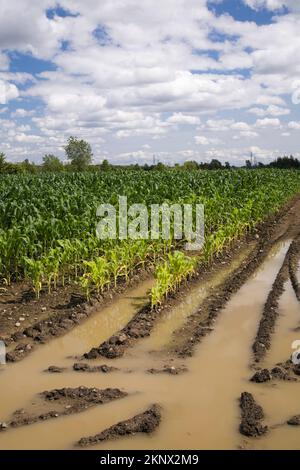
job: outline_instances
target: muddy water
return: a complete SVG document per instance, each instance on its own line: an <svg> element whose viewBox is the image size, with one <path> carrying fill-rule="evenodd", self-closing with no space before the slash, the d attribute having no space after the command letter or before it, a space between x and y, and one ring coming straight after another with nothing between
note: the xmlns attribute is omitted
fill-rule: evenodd
<svg viewBox="0 0 300 470"><path fill-rule="evenodd" d="M270 401L269 392L275 396L266 413L282 421L282 416L273 413L286 395L285 387L292 385L296 392L298 384L283 384L278 387L263 386L249 383L251 352L251 347L265 300L288 248L288 242L277 247L260 269L240 290L227 305L216 322L215 331L200 344L193 358L186 361L189 371L181 376L151 375L145 371L150 367L158 367L167 362L162 358L149 354L149 350L154 349L168 341L171 331L175 330L182 320L178 311L162 320L160 333L164 340L160 339L158 326L148 341L142 341L123 358L111 362L124 370L131 369L132 373L118 372L111 374L84 374L71 372L53 375L41 372L44 368L51 364L70 366L74 362L65 357L76 352L81 353L103 340L125 324L132 315L137 301L145 294L142 287L141 292L132 294L133 299L127 299L118 312L111 306L81 325L64 337L53 341L20 363L11 366L0 375L1 390L0 413L1 419L7 419L13 410L24 406L36 392L56 387L85 385L102 388L110 386L126 389L131 394L128 398L105 405L96 407L80 414L1 433L0 438L0 449L23 448L42 448L63 449L70 448L81 437L94 434L122 419L126 419L141 411L152 403L157 402L163 406L163 419L159 430L152 436L137 436L93 447L101 449L152 449L181 449L222 449L235 448L244 441L238 433L239 411L237 399L242 391L246 390L254 393L258 401L264 405ZM195 289L181 308L185 316L192 312L201 301L202 295ZM297 403L296 398L289 403L290 411L294 413ZM273 446L266 438L259 441L261 446ZM97 360L91 364L104 363ZM276 432L273 444L276 445Z"/></svg>
<svg viewBox="0 0 300 470"><path fill-rule="evenodd" d="M272 336L271 348L263 364L267 367L274 367L275 364L279 362L284 362L289 359L293 351L292 344L295 340L300 340L300 331L295 331L300 323L300 313L299 302L296 297L290 281L288 281L285 286L285 290L279 302L279 316L276 322L276 326L275 331Z"/></svg>

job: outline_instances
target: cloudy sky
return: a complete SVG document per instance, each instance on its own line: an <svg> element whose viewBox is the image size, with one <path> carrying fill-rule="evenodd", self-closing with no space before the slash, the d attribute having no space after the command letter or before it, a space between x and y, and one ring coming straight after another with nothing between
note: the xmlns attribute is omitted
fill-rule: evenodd
<svg viewBox="0 0 300 470"><path fill-rule="evenodd" d="M31 160L39 163L46 152L64 157L63 146L70 135L81 137L91 142L96 163L106 158L115 163L151 163L155 153L157 160L170 164L187 160L205 161L214 158L238 164L244 163L252 151L258 161L266 162L279 155L292 153L300 158L300 0L63 0L59 2L48 0L0 0L0 151L4 151L10 161Z"/></svg>

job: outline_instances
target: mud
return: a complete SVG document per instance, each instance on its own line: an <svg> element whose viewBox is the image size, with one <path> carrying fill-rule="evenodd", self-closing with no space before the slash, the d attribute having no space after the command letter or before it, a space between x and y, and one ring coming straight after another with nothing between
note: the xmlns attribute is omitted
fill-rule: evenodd
<svg viewBox="0 0 300 470"><path fill-rule="evenodd" d="M296 198L274 216L255 230L236 245L236 249L230 254L226 252L213 260L212 267L206 269L204 275L202 265L193 280L199 282L205 278L214 265L228 262L231 257L236 255L237 248L241 249L243 245L255 241L256 245L246 260L217 288L215 293L203 302L199 311L189 317L184 327L174 332L174 347L170 347L169 353L184 357L191 356L196 343L200 342L203 337L213 330L214 321L220 311L232 296L256 270L267 256L268 252L275 242L285 235L287 231L293 232L294 224L299 226L300 222L297 217L294 223L290 223L290 218L294 211L295 200L300 207L299 198ZM148 304L121 330L103 343L84 354L84 359L95 359L99 357L114 359L123 356L124 352L138 340L149 336L155 324L160 317L164 308L168 307L168 303L172 305L172 299L161 308L152 311ZM177 302L186 287L184 286L175 296ZM179 336L181 339L180 346L177 340ZM201 321L204 316L205 320ZM280 224L276 223L280 220Z"/></svg>
<svg viewBox="0 0 300 470"><path fill-rule="evenodd" d="M266 258L270 250L275 243L284 239L293 238L299 233L300 223L299 208L300 210L299 198L295 200L274 216L257 228L257 232L254 236L258 241L255 247L244 262L217 288L215 292L204 301L198 311L191 315L183 327L175 331L173 335L173 343L169 347L169 353L174 354L180 357L187 357L192 356L196 344L202 341L203 338L213 330L215 321L219 313L231 298L260 266ZM294 260L298 256L299 250L299 242L293 247Z"/></svg>
<svg viewBox="0 0 300 470"><path fill-rule="evenodd" d="M147 370L148 373L153 374L162 374L179 375L184 373L188 371L188 368L185 366L184 365L180 366L174 366L164 365L163 368L152 368Z"/></svg>
<svg viewBox="0 0 300 470"><path fill-rule="evenodd" d="M289 275L291 282L293 288L296 296L297 300L300 301L300 285L298 281L298 278L297 273L299 268L300 248L300 243L295 243L293 249L293 254L294 255L290 256L289 263Z"/></svg>
<svg viewBox="0 0 300 470"><path fill-rule="evenodd" d="M126 283L122 279L117 287L106 292L102 295L92 298L88 303L80 292L74 292L75 285L58 288L50 293L43 291L38 301L25 283L15 284L0 292L0 338L8 346L7 362L16 362L25 358L35 349L37 345L46 343L52 339L63 335L97 311L102 306L107 305L113 300L118 298L125 290L150 277L150 270L140 270Z"/></svg>
<svg viewBox="0 0 300 470"><path fill-rule="evenodd" d="M133 303L146 293L138 288L124 303L122 299L110 308L103 309L69 333L45 345L20 364L5 366L3 371L1 414L6 420L1 426L4 430L18 414L24 418L24 409L28 416L46 416L33 426L21 427L9 433L1 432L1 448L69 448L85 434L100 449L154 448L159 449L236 448L240 445L258 448L277 446L280 433L284 435L282 442L287 446L291 444L287 437L298 430L288 425L273 427L278 423L286 423L289 416L297 416L299 410L297 382L282 379L276 383L262 385L266 371L260 375L260 382L248 382L248 390L254 395L242 399L244 432L248 436L260 436L260 439L249 439L250 443L241 443L239 433L239 410L236 399L244 388L250 376L251 348L267 295L287 253L290 242L300 230L300 201L275 225L269 225L269 241L264 245L264 236L258 231L254 240L250 237L252 251L247 251L241 267L228 270L233 275L244 269L262 244L265 248L266 263L259 267L235 295L230 291L221 308L225 307L218 320L206 325L207 331L215 330L184 363L172 353L189 339L188 334L178 338L173 333L185 320L189 324L189 315L194 316L194 327L207 320L209 312L204 306L208 299L216 301L226 283L225 276L202 295L198 288L189 291L190 284L201 285L210 268L193 280L185 287L158 312L148 335L131 339L126 346L127 354L114 360L113 364L119 371L132 370L132 374L96 373L104 366L111 367L111 362L78 362L84 352L111 337L120 335L137 310ZM51 388L60 391L62 386L76 388L79 371L80 381L91 389L96 386L101 390L112 384L120 390L126 389L129 395L126 400L117 400L105 407L95 407L78 416L76 412L67 419L55 420L69 405L59 405L57 400L47 401L43 397L31 410L28 404L36 391ZM99 434L99 427L105 432L125 421L154 402L160 403L164 411L164 423L150 439L144 432L133 431L135 438L118 440L114 438L106 443L107 439L93 441ZM259 365L270 373L271 381L287 372L281 359L288 357L289 345L283 342L279 334L280 346L269 362ZM178 313L172 320L172 306L179 303L186 309L179 322ZM50 359L54 369L65 368L65 373L42 374ZM266 431L254 396L265 411L270 433ZM284 324L284 331L297 322L294 312ZM10 412L20 406L25 406L16 415L8 418ZM284 298L284 314L290 310L290 303ZM298 304L292 286L288 284L297 309ZM75 357L77 373L71 373ZM283 325L278 320L275 331ZM272 347L278 337L273 336ZM294 433L291 442L297 442ZM174 342L167 343L172 336ZM28 384L28 376L33 378ZM220 258L214 266L221 263ZM47 420L46 426L41 422Z"/></svg>
<svg viewBox="0 0 300 470"><path fill-rule="evenodd" d="M45 371L45 372L54 373L61 373L65 371L66 369L67 368L63 367L52 365L53 366L49 366Z"/></svg>
<svg viewBox="0 0 300 470"><path fill-rule="evenodd" d="M241 419L240 428L240 433L248 437L257 437L262 435L268 432L268 426L263 425L261 422L264 417L264 413L262 407L256 403L254 399L252 394L247 392L243 392L240 397Z"/></svg>
<svg viewBox="0 0 300 470"><path fill-rule="evenodd" d="M113 440L139 433L144 433L149 434L154 432L159 425L161 420L161 409L159 405L154 404L145 411L127 420L122 421L114 425L94 436L86 437L82 438L77 442L77 446L85 447L97 444L104 441Z"/></svg>
<svg viewBox="0 0 300 470"><path fill-rule="evenodd" d="M294 416L287 421L287 424L293 426L300 426L300 415L296 415Z"/></svg>
<svg viewBox="0 0 300 470"><path fill-rule="evenodd" d="M137 340L149 336L159 313L151 309L149 305L147 305L140 311L134 317L120 332L113 336L96 348L93 348L82 356L86 359L95 359L98 357L105 357L109 359L117 358L123 356L124 352L128 348Z"/></svg>
<svg viewBox="0 0 300 470"><path fill-rule="evenodd" d="M32 293L24 283L14 285L2 292L0 298L0 323L1 333L0 337L8 347L7 362L16 362L24 358L34 350L36 346L47 342L52 338L61 336L122 293L129 287L149 277L149 271L142 270L137 272L127 284L122 280L115 290L113 289L87 303L81 293L74 292L74 286L68 286L58 289L50 294L43 292L39 300L34 299ZM174 352L182 357L192 355L193 344L200 341L213 327L213 320L217 315L219 311L266 257L268 250L274 242L284 235L286 231L293 232L294 227L299 226L298 208L300 208L299 196L295 196L286 206L238 243L229 251L215 258L209 268L201 266L194 279L181 289L168 303L172 305L185 293L194 282L204 281L212 271L236 256L238 250L252 241L256 243L256 247L241 268L229 277L212 298L207 300L201 311L192 316L180 333L186 337L186 344ZM121 357L127 348L131 346L139 339L149 336L163 309L153 312L149 306L144 306L131 321L128 325L99 346L84 354L84 359L93 359L99 357L114 358ZM199 324L199 318L206 317L206 322ZM20 318L25 321L20 322Z"/></svg>
<svg viewBox="0 0 300 470"><path fill-rule="evenodd" d="M3 421L0 430L19 427L32 424L37 422L81 412L89 408L97 405L109 403L114 400L126 397L127 393L118 389L109 388L103 390L95 388L90 388L82 386L75 388L68 388L56 389L40 393L38 399L32 402L28 409L22 409L14 411L12 418L6 423L3 429ZM36 408L40 411L35 412ZM55 402L55 408L52 407Z"/></svg>
<svg viewBox="0 0 300 470"><path fill-rule="evenodd" d="M265 356L268 349L269 351L271 344L271 338L274 331L276 320L278 316L279 300L283 293L285 284L288 280L290 271L289 267L298 263L298 261L300 254L300 238L298 234L296 239L292 241L281 268L278 273L272 287L265 304L257 334L252 347L254 354L254 358L255 362L260 362Z"/></svg>
<svg viewBox="0 0 300 470"><path fill-rule="evenodd" d="M268 369L263 369L259 370L251 377L250 381L257 383L263 383L272 380L297 381L299 381L300 377L300 365L295 365L290 359L285 362L276 364L274 368Z"/></svg>
<svg viewBox="0 0 300 470"><path fill-rule="evenodd" d="M74 371L81 372L97 372L108 373L118 371L119 369L115 367L106 365L106 364L95 366L90 366L89 364L85 363L74 363L73 368Z"/></svg>

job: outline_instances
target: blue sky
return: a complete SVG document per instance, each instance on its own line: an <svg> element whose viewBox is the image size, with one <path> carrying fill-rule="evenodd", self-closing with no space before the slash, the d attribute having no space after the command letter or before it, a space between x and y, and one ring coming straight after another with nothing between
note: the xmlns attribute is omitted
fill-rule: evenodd
<svg viewBox="0 0 300 470"><path fill-rule="evenodd" d="M92 144L95 163L107 158L114 163L151 163L154 153L157 159L167 164L189 160L206 161L215 158L241 165L253 151L258 161L266 162L279 155L292 154L300 157L299 137L300 133L300 10L299 0L164 0L157 9L157 0L140 1L136 0L84 0L63 0L59 2L48 0L23 0L21 13L18 0L0 0L1 15L0 20L0 148L10 161L32 160L39 163L47 152L65 159L63 147L70 134L86 139Z"/></svg>

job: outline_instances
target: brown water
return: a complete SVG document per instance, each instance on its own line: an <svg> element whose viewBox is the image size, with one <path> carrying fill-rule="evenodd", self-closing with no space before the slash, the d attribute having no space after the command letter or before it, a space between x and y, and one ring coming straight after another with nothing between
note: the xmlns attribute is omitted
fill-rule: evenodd
<svg viewBox="0 0 300 470"><path fill-rule="evenodd" d="M95 434L118 421L128 418L156 402L163 406L163 418L160 428L151 436L137 436L96 446L100 449L222 449L237 448L243 441L238 432L239 415L238 398L242 390L253 392L258 401L266 407L267 417L271 416L274 424L282 421L284 413L296 413L299 384L281 384L276 387L252 384L248 380L250 375L251 345L254 338L264 302L283 260L289 244L285 243L275 248L261 268L240 290L227 305L216 322L215 329L199 346L193 358L186 361L189 371L181 376L153 375L144 372L150 367L159 367L165 363L164 358L149 354L152 349L156 349L168 342L172 333L199 304L205 295L202 286L191 291L189 297L159 322L150 338L140 342L122 358L111 362L120 368L131 369L132 373L120 372L105 375L97 373L83 374L70 371L62 374L48 374L41 371L51 364L70 366L74 361L65 357L69 355L79 354L98 344L124 325L134 313L137 301L141 301L149 286L143 286L131 293L131 298L124 299L105 309L63 337L55 340L41 348L23 361L7 368L0 376L1 390L0 415L4 420L17 408L24 407L36 392L56 387L84 385L102 388L109 387L119 387L131 393L128 398L105 405L96 407L80 414L1 433L0 438L0 449L22 448L62 449L71 448L80 437ZM254 441L255 447L270 447L278 445L278 430L262 440ZM283 438L289 442L291 430L284 428ZM97 360L91 364L104 363ZM283 403L288 398L288 407ZM297 442L295 435L293 430L293 440ZM212 288L209 284L204 288Z"/></svg>

